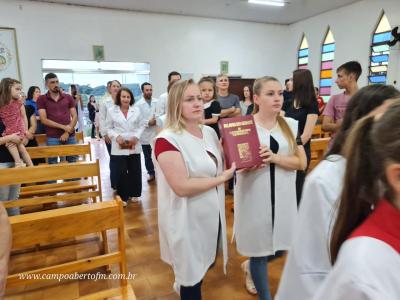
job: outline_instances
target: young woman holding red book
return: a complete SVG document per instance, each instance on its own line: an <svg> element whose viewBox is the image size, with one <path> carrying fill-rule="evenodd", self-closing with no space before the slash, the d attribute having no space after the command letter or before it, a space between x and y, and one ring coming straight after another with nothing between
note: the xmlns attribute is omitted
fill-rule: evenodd
<svg viewBox="0 0 400 300"><path fill-rule="evenodd" d="M238 172L236 185L234 190L235 218L234 230L238 252L243 255L250 257L249 269L260 300L271 299L268 283L267 270L268 256L274 255L278 250L289 250L294 222L297 213L296 194L296 170L304 170L306 166L306 158L300 137L296 138L298 129L298 125L296 120L279 116L283 104L282 87L278 80L272 77L264 77L256 80L253 87L254 99L254 109L253 113L261 148L261 153L265 166L260 168Z"/></svg>

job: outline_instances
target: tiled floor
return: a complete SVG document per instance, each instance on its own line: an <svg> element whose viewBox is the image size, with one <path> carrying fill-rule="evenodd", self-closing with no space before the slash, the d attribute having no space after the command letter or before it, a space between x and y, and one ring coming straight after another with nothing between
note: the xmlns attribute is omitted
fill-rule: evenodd
<svg viewBox="0 0 400 300"><path fill-rule="evenodd" d="M136 275L134 279L130 281L138 300L163 299L180 299L172 290L174 278L171 268L160 260L157 220L156 183L147 185L145 169L143 164L143 189L142 202L138 204L130 204L125 210L126 234L126 250L128 265L128 271ZM229 245L229 258L227 274L223 274L221 257L218 257L216 265L206 274L203 286L203 299L233 300L240 299L257 299L257 297L248 294L244 286L244 276L239 265L246 259L237 254L234 243ZM89 257L92 253L98 253L100 246L98 239L92 236L83 238L78 242L67 243L61 247L45 249L12 255L9 272L14 273L37 267ZM83 280L63 283L51 282L7 291L7 300L18 300L55 299L59 300L70 299L100 290L105 287L118 285L118 282L104 281ZM100 158L101 168L103 199L112 199L112 192L109 181L108 156L104 144L93 140L92 145L93 158ZM269 279L272 293L275 294L284 263L284 258L279 258L269 264ZM233 214L230 210L232 200L232 196L227 196L226 205L226 211L228 230L228 240L230 241L232 234ZM109 235L110 242L115 246L116 236L112 231ZM104 270L95 270L91 273L104 272ZM118 268L113 268L113 272L118 272Z"/></svg>

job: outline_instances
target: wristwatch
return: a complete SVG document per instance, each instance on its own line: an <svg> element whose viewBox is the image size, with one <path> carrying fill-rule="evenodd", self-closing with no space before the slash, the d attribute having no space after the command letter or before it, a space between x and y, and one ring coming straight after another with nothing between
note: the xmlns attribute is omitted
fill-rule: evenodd
<svg viewBox="0 0 400 300"><path fill-rule="evenodd" d="M303 145L302 141L300 136L299 135L296 139L296 144L299 145Z"/></svg>

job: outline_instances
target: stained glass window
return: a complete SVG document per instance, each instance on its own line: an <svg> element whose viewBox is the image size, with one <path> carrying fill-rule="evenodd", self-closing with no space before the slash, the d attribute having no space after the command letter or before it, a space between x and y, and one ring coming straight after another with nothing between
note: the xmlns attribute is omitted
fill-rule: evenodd
<svg viewBox="0 0 400 300"><path fill-rule="evenodd" d="M333 66L333 62L335 53L335 41L331 30L328 28L322 47L321 63L320 80L319 84L320 88L319 92L321 96L324 100L324 103L328 101L331 94Z"/></svg>
<svg viewBox="0 0 400 300"><path fill-rule="evenodd" d="M387 79L387 75L389 56L389 46L387 43L391 38L391 27L387 18L385 14L383 13L381 18L375 31L372 38L369 74L368 78L369 84L381 83L385 84Z"/></svg>
<svg viewBox="0 0 400 300"><path fill-rule="evenodd" d="M309 48L307 40L304 34L303 35L300 46L298 50L298 69L306 69L308 68L309 54Z"/></svg>

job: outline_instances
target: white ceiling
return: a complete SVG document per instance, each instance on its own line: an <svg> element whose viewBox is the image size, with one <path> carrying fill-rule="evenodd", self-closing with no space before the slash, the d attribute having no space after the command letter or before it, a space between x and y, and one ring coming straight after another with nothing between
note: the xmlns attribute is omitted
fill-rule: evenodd
<svg viewBox="0 0 400 300"><path fill-rule="evenodd" d="M290 24L336 8L360 1L361 0L287 0L286 7L280 7L264 6L253 4L248 4L246 0L47 0L30 0L35 1L78 5L90 7L96 7L136 11L172 14L226 19L279 24Z"/></svg>

